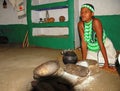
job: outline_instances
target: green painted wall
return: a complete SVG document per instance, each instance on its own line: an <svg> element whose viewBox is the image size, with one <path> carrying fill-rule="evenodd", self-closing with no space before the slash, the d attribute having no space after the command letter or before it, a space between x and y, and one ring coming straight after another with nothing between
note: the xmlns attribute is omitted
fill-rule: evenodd
<svg viewBox="0 0 120 91"><path fill-rule="evenodd" d="M10 44L11 43L20 43L21 44L23 42L25 34L28 29L27 30L27 25L17 24L13 24L15 25L0 25L0 36L6 36L8 39Z"/></svg>
<svg viewBox="0 0 120 91"><path fill-rule="evenodd" d="M107 34L107 36L111 39L113 43L115 48L118 50L120 50L120 37L119 39L120 33L120 23L119 25L120 19L120 15L108 15L110 16L106 15L108 16L95 16L100 19ZM59 49L57 48L68 49L68 46L72 44L73 43L68 41L71 41L71 36L68 40L66 37L61 38L55 37L33 37L31 36L31 31L30 33L29 31L29 36L30 36L29 39L30 42L31 40L31 45L36 46L42 46L52 48ZM4 32L3 33L3 35L7 36L9 40L9 43L22 43L26 32L28 29L27 25L16 24L14 25L0 25L0 31Z"/></svg>
<svg viewBox="0 0 120 91"><path fill-rule="evenodd" d="M116 50L120 50L120 15L109 15L105 16L95 16L100 19L103 25L103 27L105 30L107 35L111 40L112 41L114 46L116 49Z"/></svg>
<svg viewBox="0 0 120 91"><path fill-rule="evenodd" d="M60 37L62 38L58 37L33 37L32 42L31 40L32 45L44 47L50 48L61 49L68 49L72 47L70 46L74 43L69 42L72 40L69 38L62 37L64 38Z"/></svg>

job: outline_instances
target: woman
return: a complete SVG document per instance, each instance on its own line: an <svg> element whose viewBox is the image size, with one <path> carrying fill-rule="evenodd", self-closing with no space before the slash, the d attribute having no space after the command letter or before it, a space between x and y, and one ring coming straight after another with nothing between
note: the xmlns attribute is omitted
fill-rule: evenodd
<svg viewBox="0 0 120 91"><path fill-rule="evenodd" d="M110 65L114 65L115 62L116 52L113 46L111 41L110 40L106 35L104 29L103 31L102 25L99 19L95 18L94 15L94 10L95 12L93 5L89 4L84 4L81 6L81 10L80 14L81 20L78 24L79 36L80 34L81 41L82 57L83 60L88 59L90 59L97 60L101 67L102 65L103 67L104 68L109 69L110 67Z"/></svg>

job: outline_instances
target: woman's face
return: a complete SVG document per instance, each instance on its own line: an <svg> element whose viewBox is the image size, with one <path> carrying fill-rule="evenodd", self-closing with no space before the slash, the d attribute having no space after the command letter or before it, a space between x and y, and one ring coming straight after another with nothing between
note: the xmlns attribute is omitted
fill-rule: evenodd
<svg viewBox="0 0 120 91"><path fill-rule="evenodd" d="M85 8L81 8L80 16L81 16L82 21L87 22L89 22L92 18L94 14L94 13L87 8L83 7Z"/></svg>

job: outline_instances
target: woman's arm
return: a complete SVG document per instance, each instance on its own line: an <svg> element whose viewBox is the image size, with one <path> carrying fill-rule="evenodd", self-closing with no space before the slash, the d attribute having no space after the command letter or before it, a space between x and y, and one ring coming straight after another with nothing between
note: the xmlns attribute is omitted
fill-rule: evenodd
<svg viewBox="0 0 120 91"><path fill-rule="evenodd" d="M78 23L78 30L81 41L81 46L82 56L82 60L85 60L87 55L87 45L84 39L84 29L83 22L82 21Z"/></svg>
<svg viewBox="0 0 120 91"><path fill-rule="evenodd" d="M95 30L97 37L100 48L101 51L105 61L104 67L107 68L109 67L107 54L106 51L103 41L103 30L101 22L97 19L95 17L93 24L93 29Z"/></svg>

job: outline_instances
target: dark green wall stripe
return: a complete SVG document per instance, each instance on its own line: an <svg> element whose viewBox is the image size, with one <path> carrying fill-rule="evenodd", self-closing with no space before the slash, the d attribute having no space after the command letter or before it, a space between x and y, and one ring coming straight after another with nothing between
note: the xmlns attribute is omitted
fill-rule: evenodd
<svg viewBox="0 0 120 91"><path fill-rule="evenodd" d="M9 43L22 43L26 32L28 30L27 25L18 24L14 24L12 25L0 25L0 36L4 36L8 37Z"/></svg>
<svg viewBox="0 0 120 91"><path fill-rule="evenodd" d="M100 19L106 32L108 37L112 40L113 43L115 48L118 50L120 50L120 37L119 39L120 33L120 23L119 25L120 19L120 15L111 15L107 16L95 16ZM0 25L0 35L8 36L7 37L9 38L9 42L12 43L22 43L25 35L26 31L29 30L27 25L18 24L15 24L11 25ZM32 45L47 47L56 48L60 48L61 45L61 48L66 48L64 49L68 48L68 45L71 45L71 43L67 42L72 40L67 40L67 39L63 37L63 38L46 37L33 37L33 38L31 37L32 39L29 38L29 40L33 40L31 42ZM30 32L31 32L30 35L31 35L32 31L31 33L32 29ZM2 34L1 33L2 30Z"/></svg>
<svg viewBox="0 0 120 91"><path fill-rule="evenodd" d="M114 46L117 50L120 50L120 15L108 15L104 16L95 16L100 19L103 25L103 27L105 30L107 35L111 40L113 42Z"/></svg>

